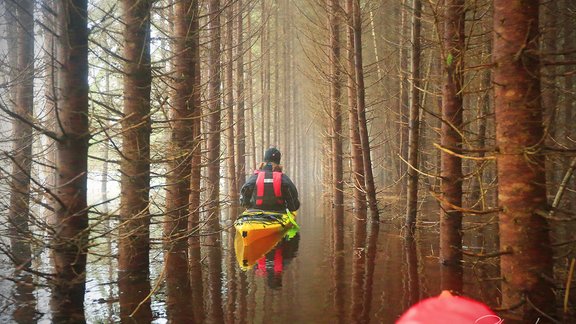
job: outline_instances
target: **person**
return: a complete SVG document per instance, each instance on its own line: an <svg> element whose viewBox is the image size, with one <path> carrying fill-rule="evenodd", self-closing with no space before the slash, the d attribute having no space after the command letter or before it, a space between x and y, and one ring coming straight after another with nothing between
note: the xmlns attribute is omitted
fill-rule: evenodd
<svg viewBox="0 0 576 324"><path fill-rule="evenodd" d="M240 201L241 205L250 209L257 209L266 211L283 212L287 209L291 211L295 211L299 209L300 205L297 189L289 177L282 172L282 166L280 165L281 157L280 151L276 147L271 147L264 153L264 162L260 163L259 167L241 188L240 197Z"/></svg>

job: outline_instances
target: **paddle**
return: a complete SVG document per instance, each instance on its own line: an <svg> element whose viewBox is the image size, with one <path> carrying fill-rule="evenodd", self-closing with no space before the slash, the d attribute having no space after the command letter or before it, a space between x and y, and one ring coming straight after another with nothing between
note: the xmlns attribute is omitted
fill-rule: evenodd
<svg viewBox="0 0 576 324"><path fill-rule="evenodd" d="M296 229L299 229L299 225L296 222L294 218L294 214L288 209L286 209L286 212L289 220L293 225Z"/></svg>

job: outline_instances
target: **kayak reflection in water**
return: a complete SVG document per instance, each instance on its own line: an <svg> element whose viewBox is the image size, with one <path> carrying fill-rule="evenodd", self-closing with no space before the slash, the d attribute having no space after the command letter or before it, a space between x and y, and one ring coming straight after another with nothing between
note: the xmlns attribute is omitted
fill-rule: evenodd
<svg viewBox="0 0 576 324"><path fill-rule="evenodd" d="M286 237L273 249L264 256L258 260L254 267L256 275L263 277L267 277L267 285L272 289L278 289L282 287L282 274L285 268L297 254L300 238L300 236L297 232L291 239Z"/></svg>

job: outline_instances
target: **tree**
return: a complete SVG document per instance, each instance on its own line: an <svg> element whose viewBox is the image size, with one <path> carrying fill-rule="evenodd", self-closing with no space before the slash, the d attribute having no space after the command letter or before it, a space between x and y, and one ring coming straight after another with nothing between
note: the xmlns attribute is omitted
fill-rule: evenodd
<svg viewBox="0 0 576 324"><path fill-rule="evenodd" d="M234 39L233 34L234 16L233 7L231 6L225 10L226 16L226 25L224 46L225 48L225 57L226 63L224 67L224 74L225 94L224 98L226 110L226 135L227 141L226 146L228 158L227 159L228 187L231 204L234 206L238 204L239 198L238 186L236 168L235 138L234 97L234 54L233 56ZM235 217L230 219L235 220Z"/></svg>
<svg viewBox="0 0 576 324"><path fill-rule="evenodd" d="M166 220L164 224L164 235L166 254L166 276L168 284L167 304L172 313L176 313L174 320L183 321L193 321L194 312L187 302L191 293L188 271L187 244L189 204L191 189L192 158L195 143L194 138L194 116L200 108L194 98L196 70L195 57L198 45L195 39L198 31L193 29L193 21L197 13L192 0L179 0L174 3L175 28L174 33L174 87L173 102L171 113L172 130L169 169L167 176L166 209Z"/></svg>
<svg viewBox="0 0 576 324"><path fill-rule="evenodd" d="M368 206L371 212L371 216L374 221L379 221L379 216L378 205L376 197L376 189L374 181L371 158L370 137L368 131L368 125L366 117L366 109L363 65L362 48L362 23L359 0L355 0L352 6L352 25L354 37L354 63L357 104L358 124L364 170L364 178L366 191L366 195L368 199Z"/></svg>
<svg viewBox="0 0 576 324"><path fill-rule="evenodd" d="M10 208L8 214L10 226L11 257L16 269L21 269L25 271L16 271L17 278L16 285L16 298L21 298L25 303L17 306L13 314L14 318L18 321L32 321L35 304L33 278L28 271L31 265L32 255L30 243L31 232L30 225L32 220L30 214L30 206L33 134L30 122L33 120L34 76L34 5L32 0L26 0L12 6L16 8L15 26L17 27L16 62L15 70L19 73L11 76L16 89L14 99L14 113L22 119L13 119L13 153L9 154L12 164L12 168L10 192Z"/></svg>
<svg viewBox="0 0 576 324"><path fill-rule="evenodd" d="M444 38L445 70L444 77L441 136L442 147L453 152L441 151L441 190L442 194L440 222L440 260L443 265L443 279L442 288L458 291L462 291L462 280L460 270L462 258L462 213L458 208L462 203L462 159L456 154L461 154L462 144L463 102L463 92L464 42L465 4L463 0L446 0Z"/></svg>
<svg viewBox="0 0 576 324"><path fill-rule="evenodd" d="M56 222L52 239L54 267L55 271L51 301L54 322L84 322L84 302L87 252L88 248L88 212L86 199L87 179L88 142L90 135L88 124L88 40L87 17L87 0L71 0L60 3L58 20L59 28L58 49L59 53L57 74L59 82L57 148L55 194L55 210Z"/></svg>
<svg viewBox="0 0 576 324"><path fill-rule="evenodd" d="M342 79L341 81L340 42L340 1L336 0L327 0L329 38L330 50L328 54L330 92L329 105L330 103L332 166L332 206L334 213L333 228L335 241L341 241L342 237L344 210L343 166L343 149L341 95Z"/></svg>
<svg viewBox="0 0 576 324"><path fill-rule="evenodd" d="M246 98L244 82L244 30L243 26L244 22L244 14L243 1L239 0L237 2L236 18L237 34L236 40L237 42L236 80L237 106L237 113L236 117L237 127L236 139L237 171L236 180L237 178L238 191L245 182L246 180L246 132L245 105Z"/></svg>
<svg viewBox="0 0 576 324"><path fill-rule="evenodd" d="M357 88L355 80L354 47L354 32L352 22L352 0L346 0L346 14L348 26L347 31L347 62L348 116L348 120L352 168L353 198L354 196L354 210L358 213L366 213L366 197L365 192L364 169L360 136L358 127L357 98L356 92ZM357 217L357 220L364 219L365 223L365 216L363 217Z"/></svg>
<svg viewBox="0 0 576 324"><path fill-rule="evenodd" d="M420 131L420 86L421 82L420 77L420 50L421 18L422 4L420 0L413 0L413 8L411 41L412 45L411 52L411 75L412 79L410 103L408 145L408 167L407 171L408 175L407 190L407 204L406 225L410 234L414 233L417 215L418 191L419 167L418 163Z"/></svg>
<svg viewBox="0 0 576 324"><path fill-rule="evenodd" d="M540 92L540 62L538 53L539 45L538 35L539 1L535 0L519 2L512 2L504 0L494 0L494 46L493 50L496 123L496 133L498 177L498 200L501 210L499 214L500 248L503 253L500 263L503 280L502 287L502 307L510 310L513 316L525 322L534 322L542 315L538 312L552 313L554 296L550 284L546 278L551 278L553 262L547 220L540 214L546 207L546 180L544 171L545 165L541 149L544 134Z"/></svg>
<svg viewBox="0 0 576 324"><path fill-rule="evenodd" d="M209 301L207 313L207 317L217 322L223 322L221 283L220 275L222 267L221 252L220 204L220 169L221 105L221 31L220 14L222 9L219 0L209 0L208 5L208 35L209 39L208 50L208 92L207 113L208 117L206 130L207 134L207 174L206 185L208 202L207 229L211 232L206 238L205 243L208 248L208 261L209 265L208 280L208 294Z"/></svg>
<svg viewBox="0 0 576 324"><path fill-rule="evenodd" d="M134 317L144 321L151 319L150 301L148 295L150 291L149 278L150 223L151 219L149 208L150 170L150 135L151 131L150 110L150 94L152 81L150 60L150 20L152 0L123 0L122 5L124 26L124 114L122 122L122 157L120 170L122 175L121 182L121 198L119 238L119 282L121 313L122 318ZM133 289L137 285L139 290ZM128 291L132 293L121 293Z"/></svg>
<svg viewBox="0 0 576 324"><path fill-rule="evenodd" d="M16 84L16 91L14 107L14 113L25 120L14 119L13 126L13 153L10 157L12 164L11 186L9 218L12 229L10 237L13 257L16 267L29 266L31 255L30 244L26 243L29 236L29 212L30 188L32 165L32 148L33 138L32 127L30 123L33 119L34 77L34 31L33 0L23 0L16 5L17 47L17 63L18 78L11 81Z"/></svg>
<svg viewBox="0 0 576 324"><path fill-rule="evenodd" d="M196 322L203 322L204 318L204 306L202 272L202 263L200 243L200 231L201 225L200 218L201 198L200 200L202 146L201 135L201 81L200 48L199 5L198 0L191 0L190 6L186 9L191 18L188 38L191 54L192 55L190 64L192 83L191 103L195 108L192 115L192 152L191 171L188 226L188 231L190 235L188 241L188 248L190 279L190 284L192 292L192 305L194 317Z"/></svg>

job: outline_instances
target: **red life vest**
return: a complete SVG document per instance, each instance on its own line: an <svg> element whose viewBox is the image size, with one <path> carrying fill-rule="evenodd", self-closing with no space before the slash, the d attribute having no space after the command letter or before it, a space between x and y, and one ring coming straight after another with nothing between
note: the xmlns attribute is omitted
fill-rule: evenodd
<svg viewBox="0 0 576 324"><path fill-rule="evenodd" d="M258 175L255 186L256 194L255 196L254 207L265 210L282 210L286 207L282 195L281 185L282 183L282 172L273 171L275 172L258 170L254 173Z"/></svg>

